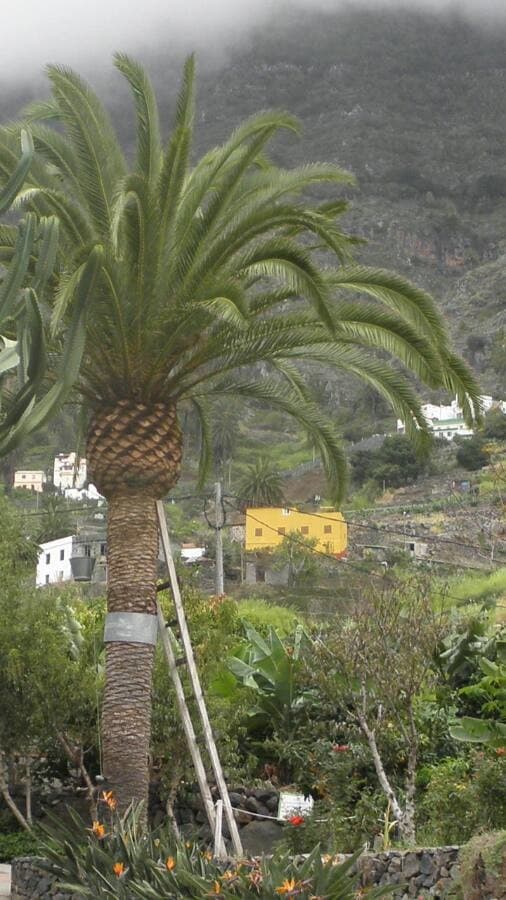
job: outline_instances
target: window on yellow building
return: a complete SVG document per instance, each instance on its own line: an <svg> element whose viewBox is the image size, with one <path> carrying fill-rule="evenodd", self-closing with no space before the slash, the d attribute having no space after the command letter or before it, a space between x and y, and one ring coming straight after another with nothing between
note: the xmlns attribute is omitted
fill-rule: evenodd
<svg viewBox="0 0 506 900"><path fill-rule="evenodd" d="M263 532L263 529L261 528L255 528L255 536L260 537L258 536L262 536Z"/></svg>
<svg viewBox="0 0 506 900"><path fill-rule="evenodd" d="M327 534L331 533L332 531L332 526L330 525L325 525L324 528L324 533Z"/></svg>
<svg viewBox="0 0 506 900"><path fill-rule="evenodd" d="M286 529L283 527L279 527L278 530L278 534L281 535L285 535L286 533Z"/></svg>
<svg viewBox="0 0 506 900"><path fill-rule="evenodd" d="M307 535L308 533L309 535L309 527L307 526L301 526L301 530L300 528L301 534Z"/></svg>

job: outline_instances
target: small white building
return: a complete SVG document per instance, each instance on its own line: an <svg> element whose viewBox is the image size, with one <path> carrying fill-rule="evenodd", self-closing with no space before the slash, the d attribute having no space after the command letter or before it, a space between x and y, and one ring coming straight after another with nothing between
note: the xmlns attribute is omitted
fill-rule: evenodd
<svg viewBox="0 0 506 900"><path fill-rule="evenodd" d="M70 561L72 554L73 540L73 536L69 535L52 541L45 542L40 545L40 551L37 564L36 575L36 587L72 580L72 575Z"/></svg>
<svg viewBox="0 0 506 900"><path fill-rule="evenodd" d="M182 543L180 552L181 560L185 563L189 564L199 561L205 554L205 547L199 547L192 543Z"/></svg>
<svg viewBox="0 0 506 900"><path fill-rule="evenodd" d="M68 453L61 453L56 456L54 460L53 477L53 483L55 487L63 491L73 488L79 489L83 488L87 478L87 472L86 459L82 458L78 458L76 453L73 451Z"/></svg>
<svg viewBox="0 0 506 900"><path fill-rule="evenodd" d="M468 426L464 420L463 413L456 397L449 405L428 403L421 406L421 410L427 422L429 430L436 436L451 440L456 436L469 437L473 435L474 430ZM480 399L482 409L484 413L495 407L506 413L506 401L495 401L491 396L483 395ZM397 420L397 432L405 434L405 423L401 420Z"/></svg>
<svg viewBox="0 0 506 900"><path fill-rule="evenodd" d="M45 472L41 470L35 470L16 470L14 474L14 488L21 488L39 493L43 491L46 480Z"/></svg>

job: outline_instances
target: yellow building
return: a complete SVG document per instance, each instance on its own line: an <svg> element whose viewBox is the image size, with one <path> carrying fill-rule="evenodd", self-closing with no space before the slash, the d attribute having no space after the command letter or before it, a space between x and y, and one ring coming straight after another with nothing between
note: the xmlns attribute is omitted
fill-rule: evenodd
<svg viewBox="0 0 506 900"><path fill-rule="evenodd" d="M256 507L246 509L245 551L257 551L278 546L283 540L284 536L294 532L306 537L316 539L315 549L328 553L338 558L346 554L347 546L347 526L341 513L331 508L320 508L317 513L307 513L291 508Z"/></svg>

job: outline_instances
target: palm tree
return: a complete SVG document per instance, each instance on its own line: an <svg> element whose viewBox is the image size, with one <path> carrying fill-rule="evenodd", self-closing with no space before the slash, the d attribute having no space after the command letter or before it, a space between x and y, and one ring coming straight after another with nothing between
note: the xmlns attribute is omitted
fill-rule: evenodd
<svg viewBox="0 0 506 900"><path fill-rule="evenodd" d="M237 494L242 504L255 507L268 506L279 506L283 501L283 492L282 477L277 469L267 457L260 457L254 464L250 465L241 479L237 488Z"/></svg>
<svg viewBox="0 0 506 900"><path fill-rule="evenodd" d="M315 164L284 171L270 163L264 149L280 130L297 132L297 123L287 114L265 112L241 124L226 143L206 153L192 168L190 161L194 107L194 63L191 57L185 65L172 134L165 147L160 136L158 111L153 89L142 67L122 54L115 63L132 88L137 120L137 156L130 172L107 113L92 90L72 70L51 66L48 71L53 97L27 113L36 152L20 201L37 217L56 214L60 225L58 273L50 306L42 310L47 330L27 343L27 352L43 351L45 337L51 346L15 399L16 418L0 429L0 452L6 452L47 421L70 396L88 415L86 455L91 479L108 500L108 637L103 722L104 772L121 805L147 797L153 648L148 632L155 621L157 537L155 501L168 493L178 479L183 446L178 416L188 403L197 412L202 433L200 475L203 480L211 457L211 398L255 399L293 416L316 441L335 501L342 497L346 467L338 436L309 393L296 361L351 371L386 396L416 442L423 441L427 431L415 392L401 372L375 356L374 348L385 349L430 387L443 386L458 396L469 421L478 414L478 390L467 368L451 351L443 322L431 298L398 276L352 263L353 240L336 225L347 204L338 197L316 205L304 200L304 192L318 183L340 188L354 179L333 165ZM15 123L0 132L0 178L8 178L14 166L19 125ZM136 626L135 642L118 628L118 616Z"/></svg>

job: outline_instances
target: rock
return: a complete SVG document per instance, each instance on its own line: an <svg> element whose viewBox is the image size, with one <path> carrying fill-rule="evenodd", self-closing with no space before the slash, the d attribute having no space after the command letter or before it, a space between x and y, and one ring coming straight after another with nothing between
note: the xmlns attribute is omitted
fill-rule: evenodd
<svg viewBox="0 0 506 900"><path fill-rule="evenodd" d="M269 811L265 805L261 803L256 797L251 796L246 799L244 805L245 809L258 815L269 815Z"/></svg>
<svg viewBox="0 0 506 900"><path fill-rule="evenodd" d="M283 827L275 822L271 821L253 821L241 830L241 839L245 852L252 856L259 856L263 854L271 853L274 847L283 837Z"/></svg>
<svg viewBox="0 0 506 900"><path fill-rule="evenodd" d="M271 796L268 800L266 800L265 804L270 813L277 813L279 804L279 796L280 795L276 794Z"/></svg>
<svg viewBox="0 0 506 900"><path fill-rule="evenodd" d="M275 796L277 801L278 793L272 788L265 787L255 790L254 795L256 799L265 804L266 804L268 800Z"/></svg>
<svg viewBox="0 0 506 900"><path fill-rule="evenodd" d="M421 856L420 863L420 872L425 875L428 876L428 875L433 876L435 869L435 864L433 859L431 855L427 852L423 852Z"/></svg>
<svg viewBox="0 0 506 900"><path fill-rule="evenodd" d="M229 793L231 805L234 807L242 807L244 802L244 795L234 791Z"/></svg>
<svg viewBox="0 0 506 900"><path fill-rule="evenodd" d="M252 816L245 811L241 810L234 810L234 817L236 821L239 825L245 825L249 824L252 820Z"/></svg>
<svg viewBox="0 0 506 900"><path fill-rule="evenodd" d="M409 879L416 875L420 872L420 861L416 853L410 852L405 855L403 862L402 869L403 876L407 879Z"/></svg>

